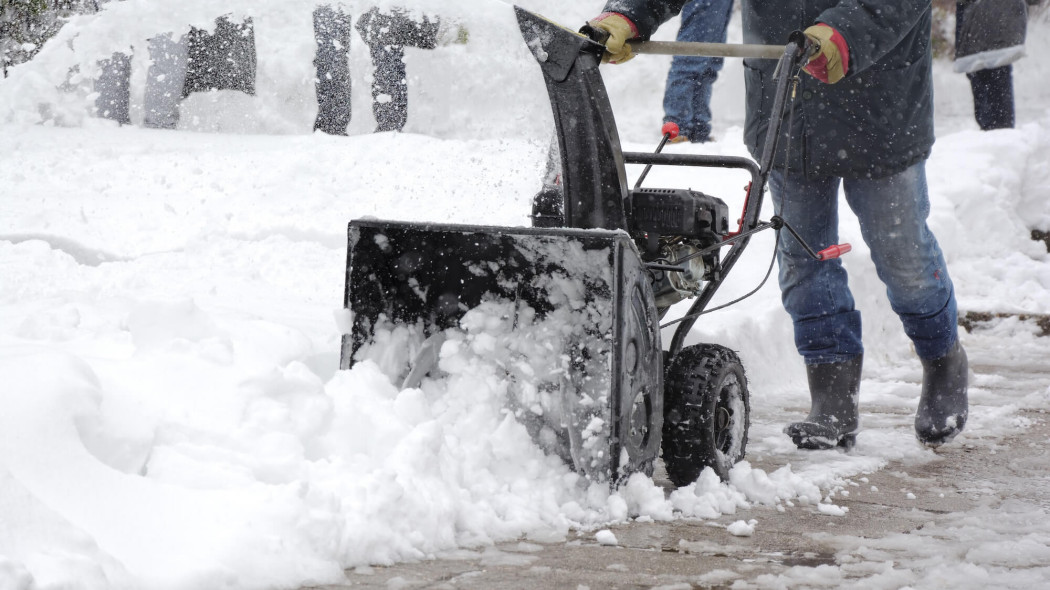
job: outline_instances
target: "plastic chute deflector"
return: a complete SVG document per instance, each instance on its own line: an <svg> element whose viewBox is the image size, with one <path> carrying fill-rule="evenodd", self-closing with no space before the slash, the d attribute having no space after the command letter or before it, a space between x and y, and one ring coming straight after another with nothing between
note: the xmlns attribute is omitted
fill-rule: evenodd
<svg viewBox="0 0 1050 590"><path fill-rule="evenodd" d="M614 480L634 471L649 470L658 455L663 412L661 352L655 307L643 266L631 238L622 231L423 224L359 219L350 223L344 306L353 313L352 332L343 336L341 366L344 370L373 353L377 336L396 328L411 332L416 344L449 329L457 330L467 312L480 313L488 305L503 305L491 309L512 310L516 339L536 338L557 354L520 360L524 363L549 363L526 381L508 371L510 404L538 441L594 480ZM390 370L403 374L413 369L405 365ZM395 384L405 375L391 374Z"/></svg>

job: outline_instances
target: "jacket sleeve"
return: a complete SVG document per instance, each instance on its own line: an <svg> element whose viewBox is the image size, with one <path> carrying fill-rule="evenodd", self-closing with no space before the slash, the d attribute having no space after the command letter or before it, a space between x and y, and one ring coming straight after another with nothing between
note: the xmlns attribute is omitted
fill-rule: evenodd
<svg viewBox="0 0 1050 590"><path fill-rule="evenodd" d="M640 38L648 39L660 25L677 15L688 0L608 0L603 12L614 12L624 15L634 23L638 29Z"/></svg>
<svg viewBox="0 0 1050 590"><path fill-rule="evenodd" d="M900 43L931 8L932 0L841 0L837 5L822 12L817 20L835 28L843 37L849 46L850 71L846 74L851 75L862 71L876 63Z"/></svg>

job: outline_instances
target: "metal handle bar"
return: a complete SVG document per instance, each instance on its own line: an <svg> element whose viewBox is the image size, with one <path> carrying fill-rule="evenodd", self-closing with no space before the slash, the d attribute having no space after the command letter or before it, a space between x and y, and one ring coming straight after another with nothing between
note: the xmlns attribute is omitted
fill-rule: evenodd
<svg viewBox="0 0 1050 590"><path fill-rule="evenodd" d="M634 41L628 41L632 51L639 54L714 57L737 57L759 59L778 59L784 54L784 45L738 44L695 42Z"/></svg>
<svg viewBox="0 0 1050 590"><path fill-rule="evenodd" d="M632 152L623 152L624 162L630 164L652 164L664 166L684 166L730 168L737 168L744 169L750 172L755 182L759 180L760 169L759 165L749 158L734 156L711 155L699 154Z"/></svg>

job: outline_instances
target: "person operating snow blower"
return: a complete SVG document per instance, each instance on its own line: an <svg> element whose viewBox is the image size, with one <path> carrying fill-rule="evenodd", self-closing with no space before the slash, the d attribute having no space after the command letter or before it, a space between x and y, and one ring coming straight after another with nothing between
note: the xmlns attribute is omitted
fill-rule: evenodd
<svg viewBox="0 0 1050 590"><path fill-rule="evenodd" d="M934 140L931 64L931 1L898 0L784 0L777 2L742 0L744 43L781 44L799 27L816 49L805 69L811 75L799 81L800 104L785 119L785 136L781 139L769 183L776 213L795 228L805 242L821 247L838 242L838 192L840 184L860 226L878 274L887 289L888 298L922 362L923 380L915 422L916 437L931 448L949 442L964 428L968 412L966 354L958 339L956 298L942 252L926 221L930 208L924 167ZM859 391L863 354L860 313L856 310L841 261L813 261L796 239L778 239L779 280L785 309L793 320L796 346L806 365L812 408L807 418L787 426L785 431L800 449L852 448L859 428ZM686 0L610 0L602 13L587 24L608 33L605 61L622 64L633 57L629 39L646 40L661 24L679 12ZM756 159L761 154L772 109L774 63L746 58L746 144Z"/></svg>

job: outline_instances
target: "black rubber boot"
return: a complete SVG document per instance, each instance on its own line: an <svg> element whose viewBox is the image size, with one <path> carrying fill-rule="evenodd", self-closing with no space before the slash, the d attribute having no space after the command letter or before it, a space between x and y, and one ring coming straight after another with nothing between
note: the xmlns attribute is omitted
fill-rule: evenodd
<svg viewBox="0 0 1050 590"><path fill-rule="evenodd" d="M949 353L937 359L921 361L923 366L923 381L921 395L915 419L916 436L921 443L929 447L937 447L950 441L964 429L968 413L968 362L966 354L958 340Z"/></svg>
<svg viewBox="0 0 1050 590"><path fill-rule="evenodd" d="M811 411L804 421L788 425L784 431L800 449L817 450L839 447L849 450L854 446L859 425L859 392L863 355L859 355L848 361L806 366L811 398Z"/></svg>

